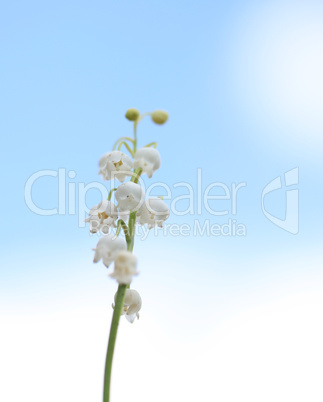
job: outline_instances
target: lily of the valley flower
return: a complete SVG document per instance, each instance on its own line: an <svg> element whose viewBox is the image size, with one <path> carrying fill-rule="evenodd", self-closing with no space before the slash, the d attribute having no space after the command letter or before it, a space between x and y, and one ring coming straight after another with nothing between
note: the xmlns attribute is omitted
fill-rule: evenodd
<svg viewBox="0 0 323 402"><path fill-rule="evenodd" d="M118 204L117 204L119 211L125 215L132 211L137 211L142 205L144 201L145 193L144 188L138 184L133 182L128 182L121 184L118 188L115 193L115 199L117 200Z"/></svg>
<svg viewBox="0 0 323 402"><path fill-rule="evenodd" d="M114 272L109 275L115 279L120 284L130 284L133 276L138 274L137 267L137 259L135 255L128 251L120 251L117 255L114 262Z"/></svg>
<svg viewBox="0 0 323 402"><path fill-rule="evenodd" d="M129 156L120 151L112 151L100 157L99 164L99 174L101 174L104 180L110 180L115 178L121 182L125 180L127 176L131 176L132 174L131 170L133 166L133 162Z"/></svg>
<svg viewBox="0 0 323 402"><path fill-rule="evenodd" d="M101 230L105 234L109 232L109 227L116 227L115 221L117 220L118 216L118 211L116 206L110 201L104 200L97 205L92 208L89 213L89 217L85 219L85 222L89 222L90 226L90 233L96 233Z"/></svg>
<svg viewBox="0 0 323 402"><path fill-rule="evenodd" d="M104 236L99 240L97 244L96 249L94 249L95 253L93 262L96 263L102 259L102 261L107 268L110 265L122 251L126 250L127 246L126 241L122 238L109 234Z"/></svg>
<svg viewBox="0 0 323 402"><path fill-rule="evenodd" d="M148 177L151 178L154 172L158 169L159 169L161 162L161 158L159 153L157 149L148 147L144 147L139 149L138 150L134 157L134 167L135 169L140 168L142 168L142 172L147 174Z"/></svg>
<svg viewBox="0 0 323 402"><path fill-rule="evenodd" d="M163 222L168 219L169 215L170 215L168 206L164 201L159 198L151 198L147 199L140 209L138 213L138 220L141 225L147 224L148 228L150 229L156 226L161 227Z"/></svg>
<svg viewBox="0 0 323 402"><path fill-rule="evenodd" d="M123 309L121 314L124 315L129 322L132 323L134 322L136 318L139 319L139 312L141 308L142 304L142 300L139 294L136 290L132 289L127 289L125 295ZM115 296L116 301L116 297L117 293ZM114 308L114 305L111 306Z"/></svg>

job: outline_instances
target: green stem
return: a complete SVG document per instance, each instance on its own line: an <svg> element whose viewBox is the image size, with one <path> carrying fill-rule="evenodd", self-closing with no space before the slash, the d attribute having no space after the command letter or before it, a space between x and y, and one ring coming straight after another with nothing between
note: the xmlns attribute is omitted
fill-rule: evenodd
<svg viewBox="0 0 323 402"><path fill-rule="evenodd" d="M112 320L108 344L106 359L104 379L104 389L103 402L109 402L110 397L111 374L113 357L119 322L123 307L126 290L130 286L120 284L115 299L115 305ZM118 219L117 234L120 233L121 226L125 234L127 245L127 250L132 252L134 247L135 225L137 211L131 211L129 216L128 227L122 219ZM139 168L134 171L131 181L137 183L142 172L142 168Z"/></svg>
<svg viewBox="0 0 323 402"><path fill-rule="evenodd" d="M152 114L149 112L145 113L144 113L135 121L134 122L134 133L133 148L133 152L135 155L137 148L137 126L140 121L145 117Z"/></svg>
<svg viewBox="0 0 323 402"><path fill-rule="evenodd" d="M137 121L138 123L144 118L147 116L149 116L153 113L149 112L146 112L142 114Z"/></svg>
<svg viewBox="0 0 323 402"><path fill-rule="evenodd" d="M123 141L119 143L118 150L120 151L123 144L131 155L133 158L134 156L134 155L133 151L126 142Z"/></svg>
<svg viewBox="0 0 323 402"><path fill-rule="evenodd" d="M132 138L128 137L120 137L115 143L113 147L113 149L114 151L117 146L119 142L124 140L129 141L133 143L135 141Z"/></svg>
<svg viewBox="0 0 323 402"><path fill-rule="evenodd" d="M112 320L110 331L107 353L106 358L105 370L104 381L104 389L103 402L109 402L110 398L110 390L111 378L112 364L114 351L119 323L120 317L122 312L127 285L120 284L116 295L115 304Z"/></svg>
<svg viewBox="0 0 323 402"><path fill-rule="evenodd" d="M112 193L118 189L116 188L112 188L114 189L111 189L108 195L108 196L107 200L110 201L112 196Z"/></svg>
<svg viewBox="0 0 323 402"><path fill-rule="evenodd" d="M130 231L127 225L124 220L120 219L118 221L117 232L117 236L119 235L120 231L120 227L122 227L124 234L126 238L127 245L129 248L132 242Z"/></svg>
<svg viewBox="0 0 323 402"><path fill-rule="evenodd" d="M138 121L137 119L134 123L134 134L133 149L133 154L135 154L137 149L137 127Z"/></svg>
<svg viewBox="0 0 323 402"><path fill-rule="evenodd" d="M117 225L116 236L119 236L121 228L121 222L122 221L118 220Z"/></svg>
<svg viewBox="0 0 323 402"><path fill-rule="evenodd" d="M132 252L134 247L135 228L136 217L137 211L131 211L129 217L129 223L128 221L130 236L131 241L129 246L128 251Z"/></svg>
<svg viewBox="0 0 323 402"><path fill-rule="evenodd" d="M133 175L134 176L132 176L130 181L135 183L137 184L139 180L140 176L142 172L142 168L138 168L134 170Z"/></svg>
<svg viewBox="0 0 323 402"><path fill-rule="evenodd" d="M145 146L145 147L149 147L154 146L152 147L156 148L158 144L157 142L152 142L146 145Z"/></svg>

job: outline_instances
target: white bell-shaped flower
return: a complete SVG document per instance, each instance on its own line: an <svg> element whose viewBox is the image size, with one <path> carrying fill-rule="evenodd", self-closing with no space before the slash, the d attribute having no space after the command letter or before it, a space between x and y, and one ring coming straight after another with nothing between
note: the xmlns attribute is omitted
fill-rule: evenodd
<svg viewBox="0 0 323 402"><path fill-rule="evenodd" d="M121 214L125 215L130 213L130 211L138 211L141 206L143 205L145 196L145 192L143 187L136 183L131 182L122 183L118 188L115 193L115 198L118 202L117 206Z"/></svg>
<svg viewBox="0 0 323 402"><path fill-rule="evenodd" d="M133 166L132 159L127 155L120 151L112 151L100 157L99 164L99 174L101 174L104 180L110 180L115 178L121 182L125 180L127 176L131 176L132 174L131 170Z"/></svg>
<svg viewBox="0 0 323 402"><path fill-rule="evenodd" d="M151 178L154 172L158 169L159 169L161 162L161 158L158 150L154 148L147 147L143 147L143 148L138 149L134 157L134 167L135 169L140 168L142 168L142 172L147 174L148 177Z"/></svg>
<svg viewBox="0 0 323 402"><path fill-rule="evenodd" d="M137 259L135 255L128 251L120 251L117 255L114 262L114 272L109 275L113 278L116 279L119 284L130 284L133 276L138 274L137 267Z"/></svg>
<svg viewBox="0 0 323 402"><path fill-rule="evenodd" d="M124 301L123 309L121 314L124 315L129 322L132 323L134 322L136 318L139 319L139 312L141 308L142 304L142 300L139 294L136 290L132 289L126 289L126 291ZM117 294L116 292L115 299L116 301L116 296ZM111 306L114 308L114 305Z"/></svg>
<svg viewBox="0 0 323 402"><path fill-rule="evenodd" d="M138 213L138 220L141 225L147 224L148 228L150 229L156 226L161 227L163 222L168 219L170 214L169 209L166 203L162 199L158 198L151 198L147 199L140 209Z"/></svg>
<svg viewBox="0 0 323 402"><path fill-rule="evenodd" d="M124 239L111 234L109 234L104 236L99 240L97 244L96 249L94 249L95 253L93 262L96 263L102 259L103 263L107 267L115 260L119 253L127 249L127 245Z"/></svg>
<svg viewBox="0 0 323 402"><path fill-rule="evenodd" d="M85 222L89 222L90 228L90 233L96 233L101 230L105 234L109 232L109 227L116 227L116 221L118 217L118 211L116 206L110 201L104 200L97 205L92 208L89 213L89 217L85 219Z"/></svg>

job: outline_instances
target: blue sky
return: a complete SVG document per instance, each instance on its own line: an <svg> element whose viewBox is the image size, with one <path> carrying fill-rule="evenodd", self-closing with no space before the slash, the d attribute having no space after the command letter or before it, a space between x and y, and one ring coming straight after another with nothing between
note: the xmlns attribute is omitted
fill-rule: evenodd
<svg viewBox="0 0 323 402"><path fill-rule="evenodd" d="M107 277L105 267L92 264L92 250L98 238L89 236L87 228L78 228L78 215L38 216L29 210L24 201L24 186L29 177L37 171L64 169L77 172L75 178L66 178L66 185L102 181L98 174L98 160L120 136L131 135L132 126L123 116L130 106L145 112L161 108L169 112L170 118L165 126L155 126L148 118L139 124L139 144L157 141L163 164L151 181L168 183L175 197L188 193L182 188L173 188L175 183L186 182L192 186L196 197L198 167L202 172L202 190L214 182L247 184L238 193L237 215L212 216L203 208L199 215L194 201L194 214L182 216L171 215L169 222L194 224L195 220L224 224L231 218L246 226L247 236L151 236L144 242L137 241L136 247L142 274L135 280L144 295L147 319L145 331L160 326L163 340L175 352L177 340L188 336L197 348L203 336L220 337L220 324L247 315L254 324L263 313L254 311L261 305L271 320L268 304L281 312L280 301L288 299L289 316L294 317L295 307L309 303L302 317L308 317L313 306L322 308L322 299L314 299L322 284L322 219L323 83L322 75L323 61L323 4L318 1L253 1L151 2L134 0L121 2L29 2L13 1L1 4L0 21L1 62L0 67L0 128L2 135L2 217L1 310L12 331L33 316L28 330L32 339L42 319L51 324L54 313L59 327L86 308L90 318L94 311L102 311L94 325L100 327L102 319L109 323L111 312L103 311L102 304L111 302L115 286ZM299 183L292 188L299 191L299 233L292 234L276 226L265 217L261 208L261 194L266 185L293 168L299 168ZM34 202L43 208L58 208L57 178L47 177L36 182L33 191ZM265 207L277 217L284 219L287 188L267 196ZM89 348L96 339L99 357L105 346L105 333L99 341L94 334L83 340ZM88 208L100 201L100 193L93 190L86 195ZM230 207L228 201L217 201L213 205L220 210ZM89 380L89 394L101 385ZM168 301L160 301L167 289L170 294ZM61 350L68 351L68 344L62 340ZM155 322L153 306L161 319ZM5 400L18 401L14 393ZM296 328L294 320L286 331ZM101 370L100 361L91 362ZM173 313L176 304L182 313ZM255 328L246 326L246 334ZM185 201L177 207L185 209ZM139 325L145 320L143 312ZM272 326L280 324L273 319Z"/></svg>

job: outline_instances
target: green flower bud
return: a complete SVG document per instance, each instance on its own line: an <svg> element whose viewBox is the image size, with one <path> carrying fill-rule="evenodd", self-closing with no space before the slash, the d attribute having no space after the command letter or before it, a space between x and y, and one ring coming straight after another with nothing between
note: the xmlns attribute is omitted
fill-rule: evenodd
<svg viewBox="0 0 323 402"><path fill-rule="evenodd" d="M133 108L129 108L131 109L128 109L125 115L126 118L130 121L135 121L139 118L140 114L140 113L137 109Z"/></svg>
<svg viewBox="0 0 323 402"><path fill-rule="evenodd" d="M165 123L168 119L168 113L166 111L158 110L156 111L154 111L151 115L153 122L160 125Z"/></svg>

